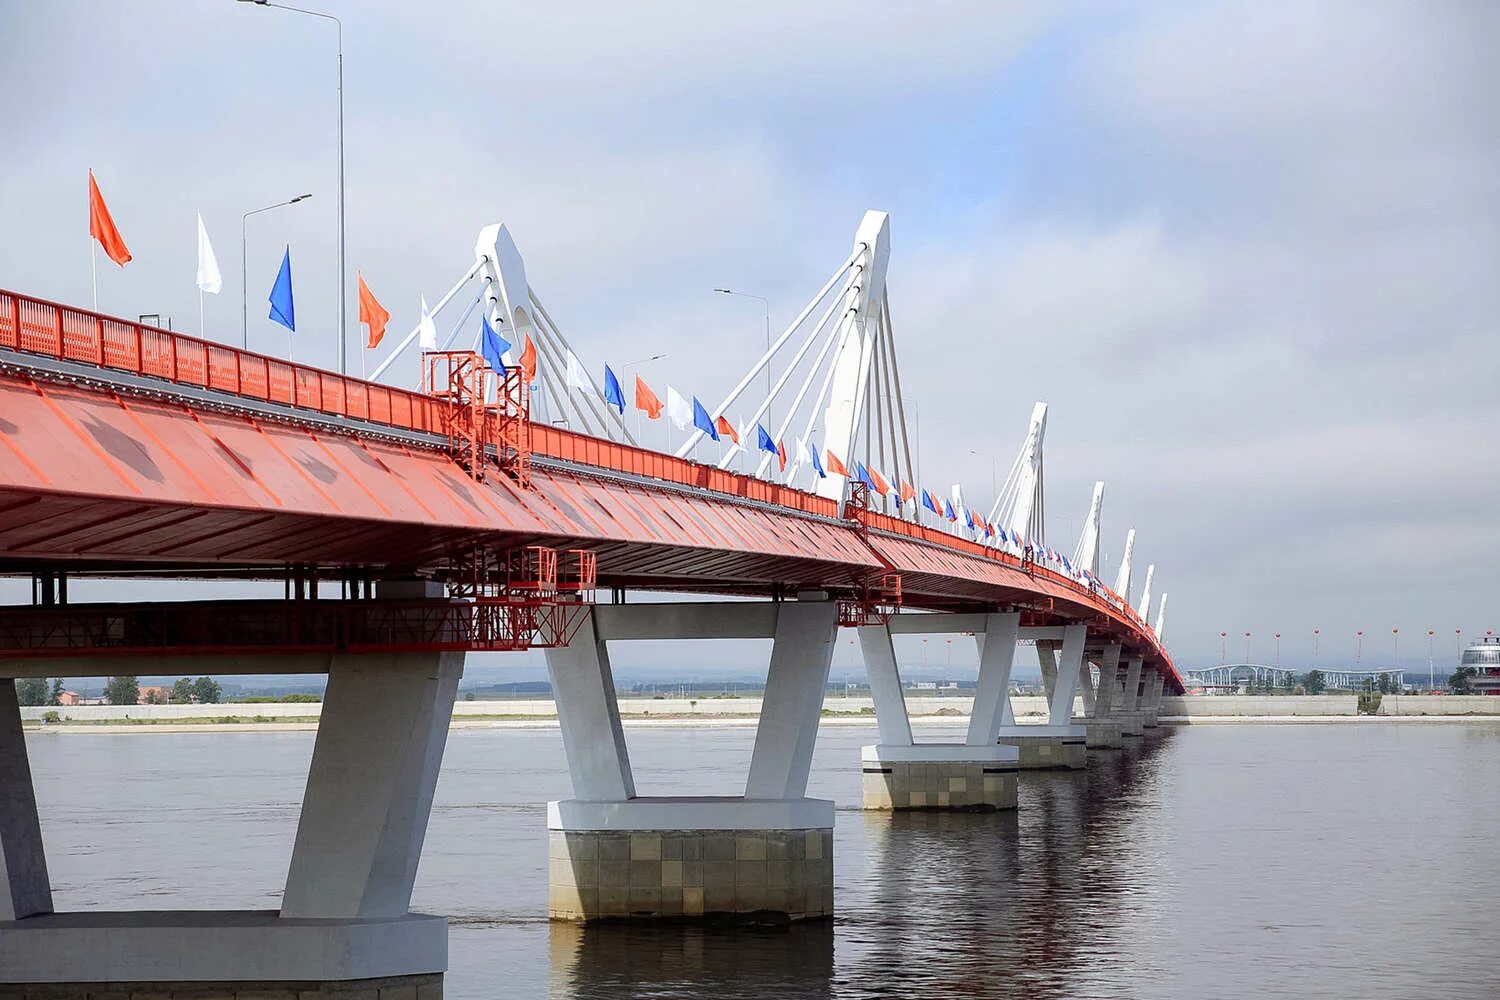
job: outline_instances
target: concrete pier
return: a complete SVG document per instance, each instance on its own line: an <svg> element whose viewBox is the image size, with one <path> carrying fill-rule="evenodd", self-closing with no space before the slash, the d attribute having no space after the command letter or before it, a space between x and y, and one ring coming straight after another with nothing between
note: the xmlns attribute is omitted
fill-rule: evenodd
<svg viewBox="0 0 1500 1000"><path fill-rule="evenodd" d="M556 920L724 920L779 923L829 917L833 911L832 852L833 802L806 798L806 788L837 627L837 607L823 593L809 592L794 602L602 606L592 609L569 645L546 653L575 798L549 803L549 916ZM773 648L749 772L743 796L685 797L638 797L620 720L607 646L614 639L773 638Z"/></svg>
<svg viewBox="0 0 1500 1000"><path fill-rule="evenodd" d="M1087 629L1083 624L1062 627L1034 629L1039 660L1049 699L1049 717L1046 725L1007 725L1000 728L996 737L999 743L1017 748L1020 769L1081 769L1086 767L1086 728L1072 723L1072 711L1082 668Z"/></svg>
<svg viewBox="0 0 1500 1000"><path fill-rule="evenodd" d="M286 668L290 658L305 672L327 671L329 680L280 910L54 912L12 679L0 682L0 913L0 979L53 997L149 996L153 997L278 996L358 997L362 1000L440 998L447 961L447 918L409 912L410 899L463 661L462 653L281 657L273 668ZM70 676L95 675L113 665L103 658L46 662L48 667ZM202 661L157 660L166 673L202 672ZM235 664L244 670L269 669L253 657Z"/></svg>

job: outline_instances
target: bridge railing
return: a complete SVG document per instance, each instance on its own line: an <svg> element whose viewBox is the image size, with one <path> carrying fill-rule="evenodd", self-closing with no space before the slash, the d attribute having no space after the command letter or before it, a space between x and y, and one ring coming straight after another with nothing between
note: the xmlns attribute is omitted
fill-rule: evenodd
<svg viewBox="0 0 1500 1000"><path fill-rule="evenodd" d="M187 386L223 392L256 401L279 404L416 431L441 432L440 402L425 394L376 384L154 327L0 289L0 348L92 365Z"/></svg>

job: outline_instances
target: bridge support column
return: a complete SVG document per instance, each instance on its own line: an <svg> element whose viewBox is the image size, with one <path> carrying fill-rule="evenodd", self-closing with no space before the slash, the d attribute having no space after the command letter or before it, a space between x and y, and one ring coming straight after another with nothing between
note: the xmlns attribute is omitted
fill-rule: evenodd
<svg viewBox="0 0 1500 1000"><path fill-rule="evenodd" d="M862 748L863 804L867 810L937 809L942 810L981 811L1016 808L1018 757L1016 749L995 743L1009 702L1010 677L1019 626L1019 613L997 613L982 615L979 678L965 743L913 743L889 626L867 626L858 630L875 700L881 743ZM921 616L933 619L933 624L943 624L941 616Z"/></svg>
<svg viewBox="0 0 1500 1000"><path fill-rule="evenodd" d="M1164 676L1158 669L1152 668L1149 672L1144 686L1143 701L1142 705L1145 728L1157 728L1159 724L1159 712L1164 683Z"/></svg>
<svg viewBox="0 0 1500 1000"><path fill-rule="evenodd" d="M1144 719L1140 709L1140 688L1143 661L1141 657L1135 656L1128 659L1121 687L1121 700L1114 713L1121 724L1123 734L1127 737L1140 737L1144 730Z"/></svg>
<svg viewBox="0 0 1500 1000"><path fill-rule="evenodd" d="M0 920L0 977L9 983L45 984L46 996L61 998L145 995L163 997L316 995L320 997L440 996L447 962L447 918L407 911L462 666L463 653L305 657L307 672L327 671L329 678L281 910L204 911L176 910L51 912L11 681L0 683L0 844L4 851L0 898L9 904L14 919ZM187 674L213 670L200 656L156 661L162 672ZM75 676L108 667L108 661L46 661L53 672Z"/></svg>
<svg viewBox="0 0 1500 1000"><path fill-rule="evenodd" d="M1086 727L1072 723L1072 714L1087 633L1086 625L1068 625L1062 629L1060 658L1051 671L1054 681L1049 690L1049 716L1046 725L1004 725L996 732L999 744L1017 747L1021 769L1080 769L1086 766ZM1051 640L1038 640L1038 653L1045 679L1048 673L1048 661L1057 655Z"/></svg>
<svg viewBox="0 0 1500 1000"><path fill-rule="evenodd" d="M1099 681L1092 697L1085 695L1087 745L1092 748L1117 748L1123 746L1123 727L1113 713L1120 692L1117 678L1121 647L1117 644L1108 644L1100 651L1098 662ZM1086 663L1082 670L1088 670Z"/></svg>
<svg viewBox="0 0 1500 1000"><path fill-rule="evenodd" d="M697 919L716 917L774 923L832 916L832 801L806 798L806 789L837 628L837 606L819 591L790 602L751 604L615 605L594 608L568 647L548 651L547 656L575 798L549 803L549 914L554 920ZM743 796L647 797L636 794L606 647L616 639L757 638L774 638L763 704Z"/></svg>

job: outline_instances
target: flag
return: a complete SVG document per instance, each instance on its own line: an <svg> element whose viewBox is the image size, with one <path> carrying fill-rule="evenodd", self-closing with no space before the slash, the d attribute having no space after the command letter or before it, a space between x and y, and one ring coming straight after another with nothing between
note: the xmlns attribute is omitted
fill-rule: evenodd
<svg viewBox="0 0 1500 1000"><path fill-rule="evenodd" d="M421 317L419 321L419 347L423 350L436 350L438 345L436 328L424 297L420 296L420 303Z"/></svg>
<svg viewBox="0 0 1500 1000"><path fill-rule="evenodd" d="M916 492L912 486L907 482L903 480L900 485L900 495L902 503L913 500L916 496Z"/></svg>
<svg viewBox="0 0 1500 1000"><path fill-rule="evenodd" d="M201 291L212 294L219 294L222 289L222 276L200 212L197 216L198 247L197 286Z"/></svg>
<svg viewBox="0 0 1500 1000"><path fill-rule="evenodd" d="M965 508L965 518L968 529L973 530L975 527L975 522L971 511Z"/></svg>
<svg viewBox="0 0 1500 1000"><path fill-rule="evenodd" d="M950 502L944 499L944 516L951 522L957 522L957 516Z"/></svg>
<svg viewBox="0 0 1500 1000"><path fill-rule="evenodd" d="M827 467L834 474L847 477L849 474L847 468L834 452L829 449L826 454L828 460Z"/></svg>
<svg viewBox="0 0 1500 1000"><path fill-rule="evenodd" d="M358 301L358 317L360 322L367 325L369 332L367 349L373 349L378 346L384 335L386 326L390 318L390 313L380 304L364 281L361 273L357 271Z"/></svg>
<svg viewBox="0 0 1500 1000"><path fill-rule="evenodd" d="M787 455L786 450L782 441L778 440L776 449L776 453L778 457L778 470L784 472L786 467L787 459Z"/></svg>
<svg viewBox="0 0 1500 1000"><path fill-rule="evenodd" d="M592 389L584 373L584 369L571 349L568 353L566 369L566 383L568 387L572 387L587 391Z"/></svg>
<svg viewBox="0 0 1500 1000"><path fill-rule="evenodd" d="M89 173L89 193L90 235L97 240L109 258L122 267L133 259L120 234L109 212L93 174L90 168Z"/></svg>
<svg viewBox="0 0 1500 1000"><path fill-rule="evenodd" d="M656 420L662 416L663 405L661 401L643 380L640 375L637 375L635 381L634 404L637 409L646 413L649 419Z"/></svg>
<svg viewBox="0 0 1500 1000"><path fill-rule="evenodd" d="M999 536L1003 542L1010 542L1011 540L1010 536L1005 531L1003 527L998 527L998 532Z"/></svg>
<svg viewBox="0 0 1500 1000"><path fill-rule="evenodd" d="M715 441L720 441L719 433L715 426L714 422L696 396L694 396L692 402L692 420L695 427L702 431Z"/></svg>
<svg viewBox="0 0 1500 1000"><path fill-rule="evenodd" d="M526 333L524 347L517 361L518 365L522 370L525 381L529 384L535 382L537 370L537 354L535 345L530 335Z"/></svg>
<svg viewBox="0 0 1500 1000"><path fill-rule="evenodd" d="M810 449L810 461L820 478L826 478L827 474L824 469L819 456L819 450L814 443Z"/></svg>
<svg viewBox="0 0 1500 1000"><path fill-rule="evenodd" d="M757 422L756 426L757 436L757 445L760 450L774 454L778 453L776 443L762 425Z"/></svg>
<svg viewBox="0 0 1500 1000"><path fill-rule="evenodd" d="M934 497L930 492L924 488L921 494L923 506L935 514L940 514L941 512L935 503Z"/></svg>
<svg viewBox="0 0 1500 1000"><path fill-rule="evenodd" d="M891 487L889 483L874 467L870 467L869 472L873 481L875 489L883 496L888 495L891 491Z"/></svg>
<svg viewBox="0 0 1500 1000"><path fill-rule="evenodd" d="M740 445L740 434L725 416L721 415L717 418L716 425L720 435L727 435L735 445ZM715 440L719 439L716 435Z"/></svg>
<svg viewBox="0 0 1500 1000"><path fill-rule="evenodd" d="M667 391L667 403L666 407L668 416L673 425L680 430L685 429L694 422L694 412L692 407L685 398L669 385Z"/></svg>
<svg viewBox="0 0 1500 1000"><path fill-rule="evenodd" d="M277 277L270 294L269 301L271 306L269 317L295 333L295 322L292 278L289 249L288 245Z"/></svg>
<svg viewBox="0 0 1500 1000"><path fill-rule="evenodd" d="M871 477L868 469L862 463L856 462L857 474L857 478L871 489L876 489L875 483Z"/></svg>
<svg viewBox="0 0 1500 1000"><path fill-rule="evenodd" d="M622 390L617 378L610 367L606 364L604 368L604 398L607 403L616 407L618 412L622 415L626 404L624 399Z"/></svg>
<svg viewBox="0 0 1500 1000"><path fill-rule="evenodd" d="M504 375L507 370L502 357L513 346L494 330L490 324L487 315L482 314L481 352L487 364L499 375Z"/></svg>
<svg viewBox="0 0 1500 1000"><path fill-rule="evenodd" d="M813 460L814 450L809 449L808 442L798 435L795 439L795 456L798 463L811 463Z"/></svg>

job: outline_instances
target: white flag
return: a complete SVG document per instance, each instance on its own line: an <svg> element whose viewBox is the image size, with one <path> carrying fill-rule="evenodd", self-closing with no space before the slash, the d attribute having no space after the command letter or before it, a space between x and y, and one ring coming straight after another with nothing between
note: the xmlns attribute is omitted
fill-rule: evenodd
<svg viewBox="0 0 1500 1000"><path fill-rule="evenodd" d="M583 368L576 356L570 350L567 357L566 380L568 386L588 391L591 387Z"/></svg>
<svg viewBox="0 0 1500 1000"><path fill-rule="evenodd" d="M671 386L668 384L666 409L669 418L674 426L680 430L686 429L693 422L693 410L691 404Z"/></svg>
<svg viewBox="0 0 1500 1000"><path fill-rule="evenodd" d="M222 288L222 277L200 213L198 212L197 223L198 247L197 286L201 291L213 294L219 293Z"/></svg>
<svg viewBox="0 0 1500 1000"><path fill-rule="evenodd" d="M796 439L796 462L798 465L807 464L811 464L811 454L807 442L799 435Z"/></svg>
<svg viewBox="0 0 1500 1000"><path fill-rule="evenodd" d="M420 296L421 316L419 323L419 345L422 350L436 350L438 345L437 340L437 332L424 296Z"/></svg>

